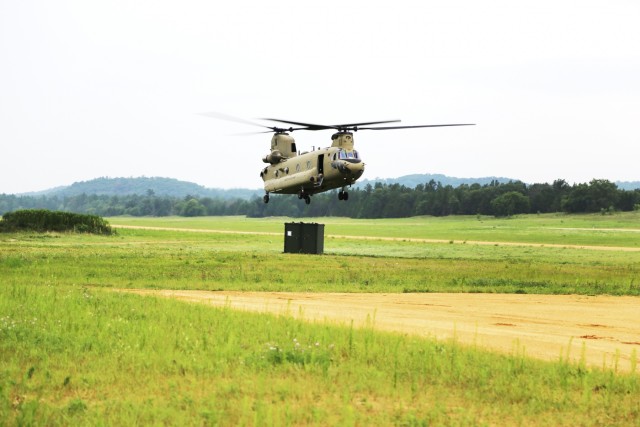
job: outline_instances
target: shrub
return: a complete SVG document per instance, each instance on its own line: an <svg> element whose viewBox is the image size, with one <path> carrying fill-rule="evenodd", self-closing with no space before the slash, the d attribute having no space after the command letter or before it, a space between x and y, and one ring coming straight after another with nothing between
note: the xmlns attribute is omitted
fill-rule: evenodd
<svg viewBox="0 0 640 427"><path fill-rule="evenodd" d="M52 211L41 209L35 210L21 210L5 213L0 222L0 232L30 231L43 232L49 231L62 232L76 232L108 235L112 234L112 230L108 222L99 216L57 211Z"/></svg>

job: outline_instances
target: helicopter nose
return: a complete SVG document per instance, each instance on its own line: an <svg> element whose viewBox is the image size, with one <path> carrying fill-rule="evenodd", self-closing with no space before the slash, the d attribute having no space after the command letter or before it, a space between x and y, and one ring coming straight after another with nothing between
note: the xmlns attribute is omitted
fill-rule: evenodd
<svg viewBox="0 0 640 427"><path fill-rule="evenodd" d="M358 179L362 175L364 171L364 162L349 162L345 161L338 166L338 170L344 174L351 175L353 179Z"/></svg>
<svg viewBox="0 0 640 427"><path fill-rule="evenodd" d="M350 163L349 166L348 166L352 174L359 176L364 172L364 164L363 162L359 162L357 163Z"/></svg>

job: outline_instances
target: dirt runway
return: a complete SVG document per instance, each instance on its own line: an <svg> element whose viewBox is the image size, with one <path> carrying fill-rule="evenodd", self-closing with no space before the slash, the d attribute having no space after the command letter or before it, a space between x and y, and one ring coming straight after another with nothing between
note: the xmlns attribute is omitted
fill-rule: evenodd
<svg viewBox="0 0 640 427"><path fill-rule="evenodd" d="M462 344L476 346L508 354L520 354L546 360L569 359L578 363L582 358L588 366L611 368L621 372L630 371L634 364L633 360L640 351L640 297L485 294L376 294L342 293L244 292L223 292L164 290L119 290L145 295L156 295L218 306L228 306L235 309L276 314L288 314L306 321L325 322L362 327L372 323L375 330L390 331L445 340L453 339Z"/></svg>

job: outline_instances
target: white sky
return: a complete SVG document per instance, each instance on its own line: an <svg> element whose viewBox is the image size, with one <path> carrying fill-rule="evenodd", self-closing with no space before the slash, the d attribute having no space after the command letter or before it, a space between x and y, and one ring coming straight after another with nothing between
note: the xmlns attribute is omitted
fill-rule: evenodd
<svg viewBox="0 0 640 427"><path fill-rule="evenodd" d="M640 179L640 4L637 0L433 1L256 1L176 1L0 0L0 194L36 191L100 177L164 176L220 188L261 188L261 159L268 151L270 134L230 136L259 128L202 117L198 113L214 111L248 119L268 117L323 124L402 119L402 124L477 123L474 127L358 132L355 143L366 163L365 179L396 177L414 173L441 173L456 177L505 176L529 182L550 182L559 177L571 182L587 182L594 178L628 181ZM300 149L330 145L331 131L293 133Z"/></svg>

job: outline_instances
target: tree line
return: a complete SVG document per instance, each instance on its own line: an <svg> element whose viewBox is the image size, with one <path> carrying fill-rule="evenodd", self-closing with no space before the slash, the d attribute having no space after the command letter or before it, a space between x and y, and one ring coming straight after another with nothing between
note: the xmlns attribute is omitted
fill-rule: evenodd
<svg viewBox="0 0 640 427"><path fill-rule="evenodd" d="M559 179L550 184L528 184L518 181L503 183L496 181L484 185L476 184L465 184L455 187L431 180L412 188L397 184L369 184L362 188L349 189L349 202L338 201L336 190L313 196L311 205L307 205L295 196L285 195L274 195L268 204L264 204L261 198L256 197L250 200L201 197L188 195L184 197L159 196L150 190L141 195L90 195L84 194L63 197L0 195L0 214L20 209L46 209L104 216L212 216L245 215L251 217L281 216L300 217L344 216L354 218L395 218L426 215L436 216L459 215L482 215L509 216L522 213L544 213L557 212L580 213L628 211L640 209L640 190L622 190L608 180L595 179L587 183L569 185L565 180Z"/></svg>

